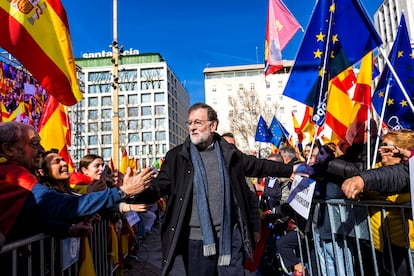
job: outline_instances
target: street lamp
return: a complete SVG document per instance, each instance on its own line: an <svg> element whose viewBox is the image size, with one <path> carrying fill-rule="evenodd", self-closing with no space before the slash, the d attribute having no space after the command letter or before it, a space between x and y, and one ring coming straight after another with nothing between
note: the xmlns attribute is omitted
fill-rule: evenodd
<svg viewBox="0 0 414 276"><path fill-rule="evenodd" d="M113 85L112 83L113 91L112 99L113 105L112 130L112 150L113 160L115 168L119 168L119 123L118 100L118 91L119 87L118 82L118 70L119 54L119 50L117 28L117 0L113 0L113 32L112 53L113 75Z"/></svg>

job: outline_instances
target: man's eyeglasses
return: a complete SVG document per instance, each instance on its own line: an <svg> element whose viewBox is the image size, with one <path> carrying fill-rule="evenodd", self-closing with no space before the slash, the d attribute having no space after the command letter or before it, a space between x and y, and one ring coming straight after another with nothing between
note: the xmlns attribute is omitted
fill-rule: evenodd
<svg viewBox="0 0 414 276"><path fill-rule="evenodd" d="M188 128L191 127L194 123L194 126L198 128L202 127L205 123L210 122L210 120L196 120L194 121L188 121L187 120L186 125Z"/></svg>

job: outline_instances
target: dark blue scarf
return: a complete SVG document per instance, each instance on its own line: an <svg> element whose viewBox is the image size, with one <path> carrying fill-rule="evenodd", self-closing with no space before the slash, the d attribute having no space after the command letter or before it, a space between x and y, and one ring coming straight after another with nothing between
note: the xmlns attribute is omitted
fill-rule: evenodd
<svg viewBox="0 0 414 276"><path fill-rule="evenodd" d="M194 184L196 201L198 212L202 236L203 242L203 256L211 256L216 254L216 247L214 239L213 228L209 213L208 200L208 193L207 180L205 168L199 152L194 144L190 142L190 150L191 158L194 168ZM221 186L222 202L221 200L222 210L219 243L219 254L218 265L229 265L231 257L231 207L230 186L229 175L225 165L223 156L219 145L216 140L214 143L214 148L217 157L219 168Z"/></svg>

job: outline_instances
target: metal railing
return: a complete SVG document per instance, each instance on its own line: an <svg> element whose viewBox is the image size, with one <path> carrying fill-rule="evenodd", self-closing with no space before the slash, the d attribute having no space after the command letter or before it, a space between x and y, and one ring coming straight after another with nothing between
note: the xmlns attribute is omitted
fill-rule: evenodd
<svg viewBox="0 0 414 276"><path fill-rule="evenodd" d="M314 200L308 231L301 232L297 231L299 245L297 253L301 261L307 268L310 275L344 275L348 276L361 275L414 275L413 255L414 243L414 234L411 215L411 204L394 204L387 201L351 201L339 199ZM43 234L39 234L32 237L5 245L0 253L0 265L1 275L78 275L80 262L76 260L64 266L62 257L70 252L62 252L62 241ZM118 266L111 263L108 243L109 239L109 221L105 220L95 225L93 234L89 237L96 275L113 275L117 272ZM329 229L328 233L321 225L320 219L323 212ZM406 271L399 270L403 261Z"/></svg>
<svg viewBox="0 0 414 276"><path fill-rule="evenodd" d="M6 244L0 253L0 267L1 275L10 276L25 275L29 276L36 275L42 276L45 275L60 275L77 276L81 261L79 249L80 239L78 238L60 240L44 234L39 234L31 237ZM110 260L110 255L108 243L109 241L109 220L104 220L94 225L94 230L89 237L90 247L96 275L114 275L118 268L118 264L112 264Z"/></svg>
<svg viewBox="0 0 414 276"><path fill-rule="evenodd" d="M413 256L414 242L413 233L409 231L409 223L412 227L411 203L398 204L382 201L372 200L352 201L340 199L331 199L329 200L314 200L313 207L315 217L310 218L310 229L301 235L298 233L299 247L298 254L302 263L306 266L310 275L344 275L348 276L361 275L414 275ZM324 229L320 220L322 211L327 222ZM329 233L325 230L328 224Z"/></svg>

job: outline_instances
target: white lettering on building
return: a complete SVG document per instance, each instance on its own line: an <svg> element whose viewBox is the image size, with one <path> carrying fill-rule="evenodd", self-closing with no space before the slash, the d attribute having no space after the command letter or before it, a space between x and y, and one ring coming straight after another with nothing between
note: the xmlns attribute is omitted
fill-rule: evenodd
<svg viewBox="0 0 414 276"><path fill-rule="evenodd" d="M103 50L100 52L86 53L82 54L82 58L89 58L106 57L111 57L112 55L112 51L105 51ZM137 55L139 54L139 50L130 48L131 49L125 50L123 51L121 55L125 56L128 55Z"/></svg>

